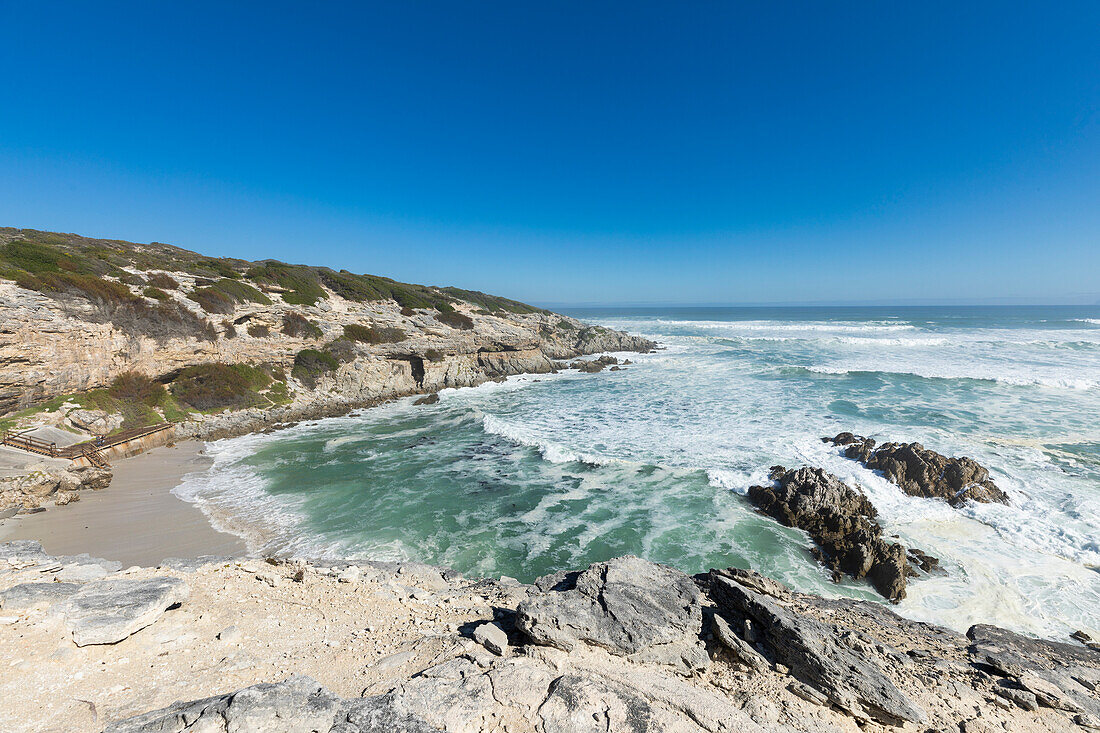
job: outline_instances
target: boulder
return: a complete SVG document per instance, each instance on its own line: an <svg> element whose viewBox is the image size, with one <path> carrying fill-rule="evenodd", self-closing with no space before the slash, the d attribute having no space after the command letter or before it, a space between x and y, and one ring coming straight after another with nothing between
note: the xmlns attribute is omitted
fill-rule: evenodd
<svg viewBox="0 0 1100 733"><path fill-rule="evenodd" d="M772 486L751 486L747 495L762 511L785 525L805 530L820 549L814 555L833 570L835 581L843 572L857 579L868 578L879 593L895 603L905 597L906 578L917 571L911 566L904 546L884 541L882 529L877 520L877 512L866 496L819 468L805 467L789 471L780 465L771 468ZM937 563L934 558L920 552L921 565L931 568Z"/></svg>
<svg viewBox="0 0 1100 733"><path fill-rule="evenodd" d="M708 594L726 617L750 619L758 627L762 642L777 662L787 667L796 678L824 694L832 703L858 718L872 720L889 725L900 725L906 722L922 723L928 720L925 712L916 706L885 675L873 659L857 653L839 642L839 634L830 626L782 606L773 598L742 584L722 571L711 571L707 578Z"/></svg>
<svg viewBox="0 0 1100 733"><path fill-rule="evenodd" d="M118 414L111 414L101 410L79 408L68 411L66 418L71 425L94 435L106 435L121 427L123 420L123 416Z"/></svg>
<svg viewBox="0 0 1100 733"><path fill-rule="evenodd" d="M533 642L570 651L580 642L603 647L616 656L640 655L649 660L696 668L706 666L708 660L699 643L702 624L701 593L691 578L680 571L632 556L626 556L594 564L581 573L538 582L535 586L544 590L518 605L516 627Z"/></svg>
<svg viewBox="0 0 1100 733"><path fill-rule="evenodd" d="M59 605L58 609L72 633L74 642L79 646L116 643L156 621L166 609L186 601L189 595L189 588L183 580L167 577L155 577L148 579L121 579L101 580L87 584Z"/></svg>
<svg viewBox="0 0 1100 733"><path fill-rule="evenodd" d="M968 457L948 457L915 443L885 443L877 447L874 439L858 436L848 432L843 432L834 437L821 440L844 448L844 455L861 463L869 469L881 471L883 476L912 496L943 499L953 506L958 506L968 500L986 503L1009 503L1007 494L996 486L985 467Z"/></svg>
<svg viewBox="0 0 1100 733"><path fill-rule="evenodd" d="M493 622L487 622L479 625L474 629L473 634L474 640L493 653L499 655L505 655L509 647L508 636L501 627Z"/></svg>

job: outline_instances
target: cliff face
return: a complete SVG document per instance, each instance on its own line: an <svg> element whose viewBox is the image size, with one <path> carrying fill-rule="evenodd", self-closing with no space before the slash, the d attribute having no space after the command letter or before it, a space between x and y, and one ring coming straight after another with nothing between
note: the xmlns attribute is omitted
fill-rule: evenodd
<svg viewBox="0 0 1100 733"><path fill-rule="evenodd" d="M160 246L83 240L31 252L40 259L57 250L61 269L34 274L4 266L5 249L23 245L19 230L0 230L0 411L0 415L59 396L106 387L121 374L133 370L167 384L186 367L212 362L260 365L286 382L286 400L272 413L252 408L234 417L193 414L182 433L198 435L228 424L329 414L401 395L471 385L511 374L551 372L555 360L608 351L648 351L655 343L482 293L399 284L375 278L301 267L213 260L235 277L212 280L176 249L157 257ZM72 276L66 268L91 268L83 242L93 241L121 247L103 274ZM294 368L300 353L308 349L323 352L330 365L305 379ZM362 293L364 284L391 288L383 293ZM349 337L346 327L370 329L366 336ZM156 282L171 282L175 287L155 288ZM105 297L95 289L110 286Z"/></svg>

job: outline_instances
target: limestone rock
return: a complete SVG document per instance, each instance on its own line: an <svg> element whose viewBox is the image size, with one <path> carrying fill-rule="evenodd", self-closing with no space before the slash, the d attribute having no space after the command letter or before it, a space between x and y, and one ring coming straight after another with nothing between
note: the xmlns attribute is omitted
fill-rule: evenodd
<svg viewBox="0 0 1100 733"><path fill-rule="evenodd" d="M105 733L176 733L194 730L263 731L267 733L306 733L331 731L344 706L342 700L308 677L294 677L280 683L255 685L232 693L189 702L179 702L165 708L115 723L106 728ZM346 731L383 729L368 728L342 728ZM369 720L370 714L365 710L362 719Z"/></svg>
<svg viewBox="0 0 1100 733"><path fill-rule="evenodd" d="M503 655L507 652L509 645L507 636L503 629L495 623L491 622L487 622L479 625L473 630L473 639L483 646L491 652L498 655Z"/></svg>
<svg viewBox="0 0 1100 733"><path fill-rule="evenodd" d="M709 577L709 593L720 609L727 614L751 618L760 627L764 643L777 661L788 667L794 676L823 693L834 704L859 718L871 719L890 725L928 720L926 714L895 686L872 659L857 654L839 641L838 636L829 626L780 606L776 601L713 570Z"/></svg>
<svg viewBox="0 0 1100 733"><path fill-rule="evenodd" d="M59 582L34 582L18 584L0 593L0 607L7 611L23 610L41 605L49 606L59 601L66 599L81 588L80 584Z"/></svg>
<svg viewBox="0 0 1100 733"><path fill-rule="evenodd" d="M69 411L65 416L69 423L80 430L84 430L95 435L106 435L121 427L124 418L119 414L113 414L100 410L78 408Z"/></svg>
<svg viewBox="0 0 1100 733"><path fill-rule="evenodd" d="M885 443L877 447L874 440L846 432L823 440L845 448L844 455L861 463L870 469L881 471L886 478L912 496L943 499L955 507L967 501L1009 503L1008 497L991 479L987 469L969 457L949 457L925 448L920 443Z"/></svg>
<svg viewBox="0 0 1100 733"><path fill-rule="evenodd" d="M688 655L688 659L705 666L698 643L702 625L701 594L691 578L676 570L632 556L627 556L593 565L573 578L560 581L551 589L534 596L518 606L516 627L535 643L570 651L579 641L599 646L616 655L631 655L643 652L666 651L677 658Z"/></svg>
<svg viewBox="0 0 1100 733"><path fill-rule="evenodd" d="M58 606L77 646L116 643L156 621L168 607L184 602L188 598L189 590L185 581L168 577L155 577L146 580L132 579L120 579L102 580L87 584Z"/></svg>

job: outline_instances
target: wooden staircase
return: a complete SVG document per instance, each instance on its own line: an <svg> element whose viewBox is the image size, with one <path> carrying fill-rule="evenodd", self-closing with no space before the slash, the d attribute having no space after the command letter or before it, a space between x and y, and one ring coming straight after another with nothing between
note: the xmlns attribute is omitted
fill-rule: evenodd
<svg viewBox="0 0 1100 733"><path fill-rule="evenodd" d="M49 457L75 459L85 458L94 467L109 470L110 464L101 451L121 444L163 431L172 427L172 423L159 423L159 424L124 430L112 435L59 448L56 443L44 441L26 434L27 430L21 433L6 431L0 439L0 444L33 453Z"/></svg>

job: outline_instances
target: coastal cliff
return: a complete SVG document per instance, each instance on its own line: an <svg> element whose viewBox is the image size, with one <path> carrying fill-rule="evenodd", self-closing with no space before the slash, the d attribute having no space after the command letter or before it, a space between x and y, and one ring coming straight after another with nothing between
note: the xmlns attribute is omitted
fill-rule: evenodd
<svg viewBox="0 0 1100 733"><path fill-rule="evenodd" d="M97 414L109 430L141 422L176 421L178 437L224 436L306 418L338 414L400 396L474 385L513 374L550 372L566 366L559 361L603 352L652 350L655 343L514 301L473 291L405 284L379 277L305 266L208 257L160 243L140 244L28 230L0 229L0 415L8 412L7 427L53 422L79 429L87 427L65 416L77 408L126 412L127 404L86 404L80 395L108 389L123 374L138 373L168 387L166 398L112 421ZM194 383L226 381L209 365L242 365L252 368L245 376L251 383L235 394L208 389L194 400L177 388L181 376Z"/></svg>

